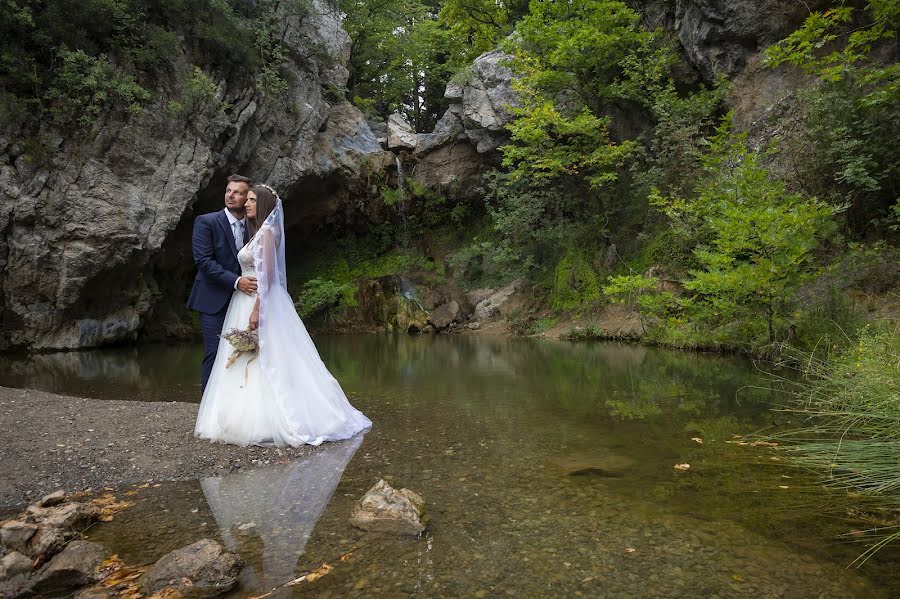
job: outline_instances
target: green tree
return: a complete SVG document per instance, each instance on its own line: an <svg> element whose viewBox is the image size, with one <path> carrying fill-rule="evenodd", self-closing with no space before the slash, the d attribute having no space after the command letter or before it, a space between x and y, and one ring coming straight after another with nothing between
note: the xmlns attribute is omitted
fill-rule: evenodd
<svg viewBox="0 0 900 599"><path fill-rule="evenodd" d="M775 320L785 316L798 288L815 273L813 258L821 240L834 231L834 215L843 209L814 198L788 192L783 182L771 177L761 164L764 155L746 148L746 135L732 135L727 120L717 133L703 162L704 175L690 198L654 196L651 201L664 210L676 226L682 228L698 242L694 254L701 267L692 271L683 286L694 295L688 306L694 316L711 324L721 324L747 316L760 315L764 318L770 342L776 339Z"/></svg>
<svg viewBox="0 0 900 599"><path fill-rule="evenodd" d="M819 78L822 83L803 94L804 127L792 154L805 156L803 161L795 161L794 168L804 188L839 203L850 202L847 218L850 230L858 235L869 234L872 224L888 222L891 208L900 196L900 154L896 142L896 131L900 125L900 65L894 60L883 60L875 50L895 44L900 24L900 4L894 0L870 0L860 8L842 0L827 10L812 12L799 29L766 50L767 63L773 67L785 64L794 65Z"/></svg>

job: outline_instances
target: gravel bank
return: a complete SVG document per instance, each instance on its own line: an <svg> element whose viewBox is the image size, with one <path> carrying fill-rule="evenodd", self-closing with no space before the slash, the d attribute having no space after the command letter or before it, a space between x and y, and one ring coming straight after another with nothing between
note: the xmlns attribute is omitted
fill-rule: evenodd
<svg viewBox="0 0 900 599"><path fill-rule="evenodd" d="M18 506L58 489L71 492L150 481L179 480L216 476L278 460L292 459L316 449L312 447L282 448L239 447L209 442L193 438L193 429L199 404L100 400L64 396L38 391L0 387L0 428L3 438L0 448L0 507Z"/></svg>

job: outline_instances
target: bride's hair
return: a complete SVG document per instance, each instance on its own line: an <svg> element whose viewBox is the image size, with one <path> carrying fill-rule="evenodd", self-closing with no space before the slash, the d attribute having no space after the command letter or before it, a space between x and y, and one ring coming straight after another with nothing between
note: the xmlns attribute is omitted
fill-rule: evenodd
<svg viewBox="0 0 900 599"><path fill-rule="evenodd" d="M250 190L256 195L256 215L255 219L248 219L249 233L251 237L256 233L265 221L268 216L273 212L276 206L276 195L272 189L267 186L259 185L255 185Z"/></svg>

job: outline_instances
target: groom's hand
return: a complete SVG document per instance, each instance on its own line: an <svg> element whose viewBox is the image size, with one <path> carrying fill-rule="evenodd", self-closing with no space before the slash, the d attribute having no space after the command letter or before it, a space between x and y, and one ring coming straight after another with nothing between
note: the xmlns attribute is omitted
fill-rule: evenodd
<svg viewBox="0 0 900 599"><path fill-rule="evenodd" d="M238 281L237 288L241 291L247 294L251 294L257 290L257 279L254 277L240 277Z"/></svg>

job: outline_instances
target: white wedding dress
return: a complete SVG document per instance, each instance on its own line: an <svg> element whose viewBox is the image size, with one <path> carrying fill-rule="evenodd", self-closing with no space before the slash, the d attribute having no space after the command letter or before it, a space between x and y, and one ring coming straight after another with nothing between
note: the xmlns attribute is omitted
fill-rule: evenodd
<svg viewBox="0 0 900 599"><path fill-rule="evenodd" d="M257 277L260 301L259 354L255 360L252 354L244 353L227 369L226 364L234 349L226 339L220 340L216 359L200 405L194 436L243 446L252 445L296 446L348 439L371 426L371 421L350 404L339 384L326 368L295 309L287 290L284 263L284 234L282 204L279 198L275 209L254 237L238 253L242 276ZM223 330L246 329L257 297L235 290L227 310Z"/></svg>

